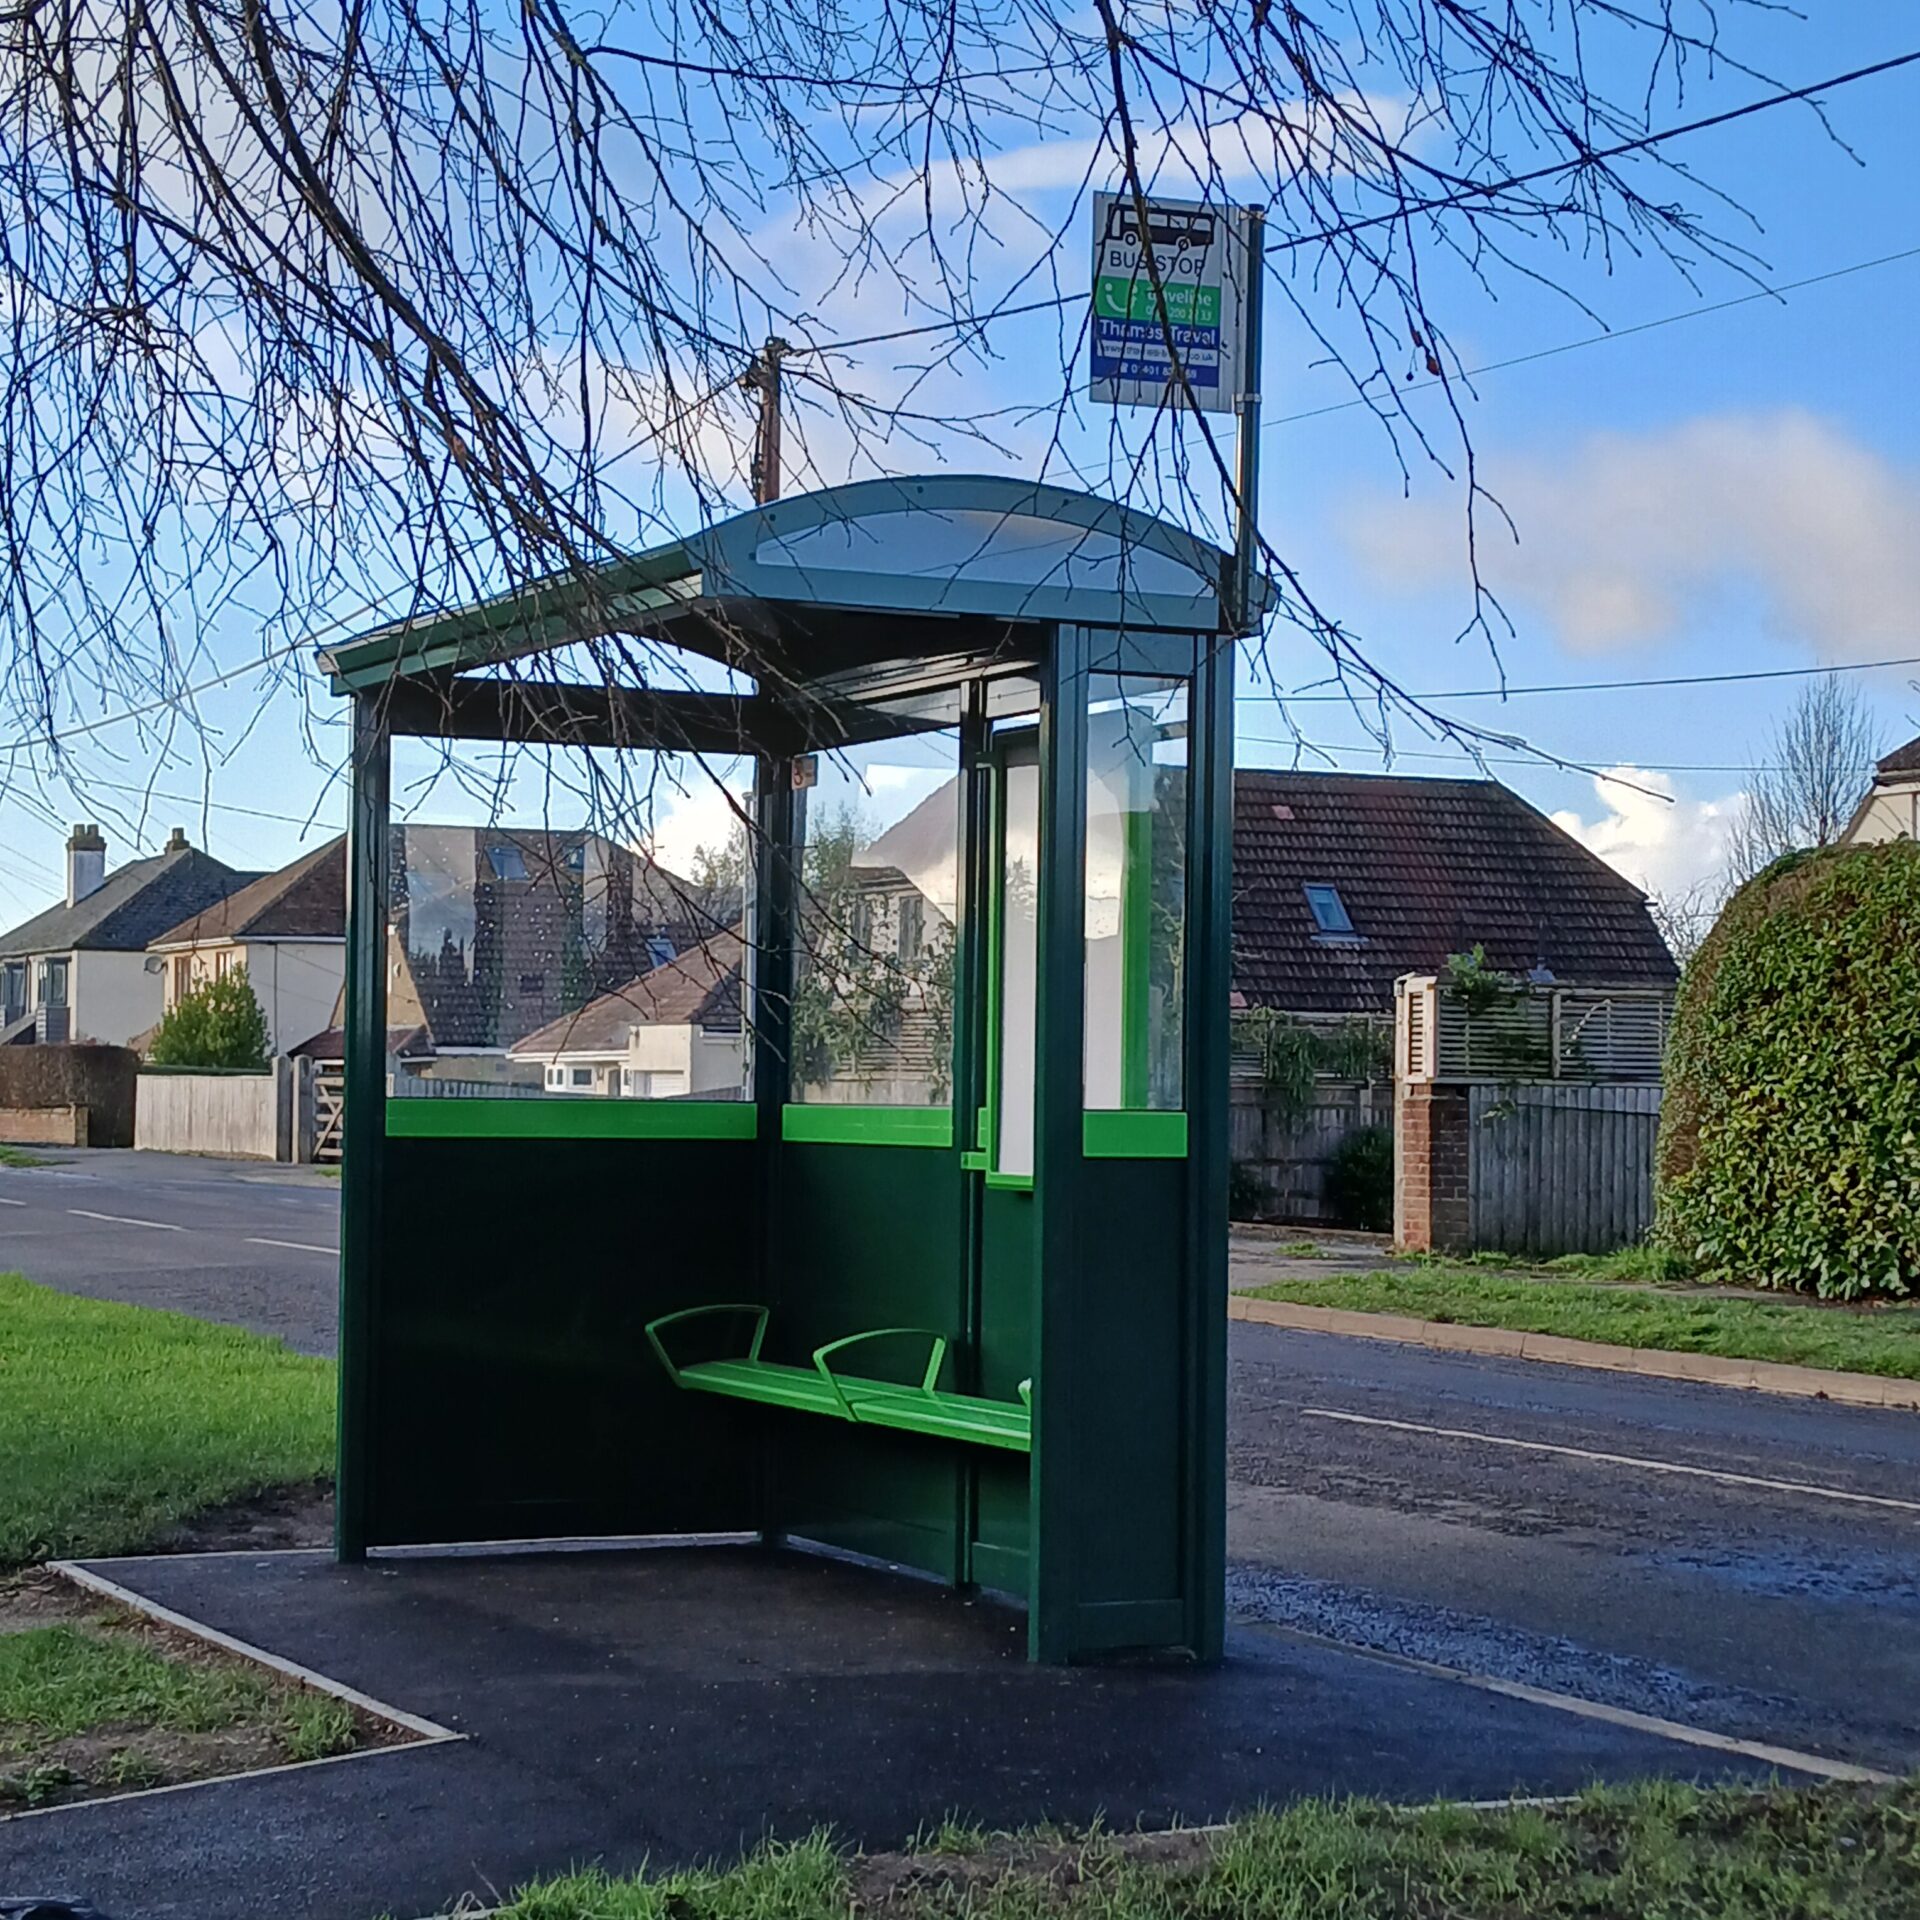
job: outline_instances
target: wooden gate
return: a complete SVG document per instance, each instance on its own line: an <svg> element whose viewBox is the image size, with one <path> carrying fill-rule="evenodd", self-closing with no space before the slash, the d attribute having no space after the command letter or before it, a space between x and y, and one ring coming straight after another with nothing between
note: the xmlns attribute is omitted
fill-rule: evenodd
<svg viewBox="0 0 1920 1920"><path fill-rule="evenodd" d="M316 1062L313 1080L314 1119L315 1133L313 1157L316 1162L339 1163L342 1158L345 1106L345 1079L343 1062Z"/></svg>

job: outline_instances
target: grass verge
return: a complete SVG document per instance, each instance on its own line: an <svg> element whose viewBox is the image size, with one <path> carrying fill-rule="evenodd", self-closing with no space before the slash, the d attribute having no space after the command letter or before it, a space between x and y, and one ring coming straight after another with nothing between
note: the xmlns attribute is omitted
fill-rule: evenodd
<svg viewBox="0 0 1920 1920"><path fill-rule="evenodd" d="M0 1143L0 1168L32 1168L51 1164L41 1156L13 1146Z"/></svg>
<svg viewBox="0 0 1920 1920"><path fill-rule="evenodd" d="M334 1453L334 1369L331 1362L297 1355L277 1341L177 1314L67 1296L10 1274L0 1274L0 1568L45 1558L107 1555L139 1548L200 1509L266 1489L331 1473Z"/></svg>
<svg viewBox="0 0 1920 1920"><path fill-rule="evenodd" d="M818 1920L876 1909L900 1920L1031 1920L1077 1909L1098 1920L1594 1920L1657 1915L1669 1920L1874 1920L1915 1911L1920 1898L1920 1781L1875 1790L1829 1787L1753 1794L1659 1782L1591 1792L1567 1807L1475 1809L1448 1804L1404 1811L1366 1802L1306 1802L1243 1820L1220 1833L1070 1840L998 1837L953 1859L931 1852L881 1862L838 1854L824 1838L762 1849L734 1869L621 1879L590 1871L523 1888L500 1910L501 1920Z"/></svg>
<svg viewBox="0 0 1920 1920"><path fill-rule="evenodd" d="M0 1584L0 1812L346 1752L392 1733L329 1695L309 1691L41 1573Z"/></svg>
<svg viewBox="0 0 1920 1920"><path fill-rule="evenodd" d="M1524 1277L1480 1266L1431 1264L1378 1272L1281 1280L1250 1290L1254 1298L1603 1342L1626 1347L1708 1354L1920 1380L1920 1307L1886 1306L1853 1308L1827 1304L1750 1301L1693 1290L1602 1285L1547 1276Z"/></svg>

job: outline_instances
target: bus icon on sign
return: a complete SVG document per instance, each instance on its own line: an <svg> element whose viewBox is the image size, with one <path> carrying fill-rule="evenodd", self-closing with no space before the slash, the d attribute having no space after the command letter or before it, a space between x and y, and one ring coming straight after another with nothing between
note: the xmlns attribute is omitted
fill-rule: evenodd
<svg viewBox="0 0 1920 1920"><path fill-rule="evenodd" d="M1179 210L1148 203L1147 243L1156 249L1170 248L1181 254L1196 248L1204 252L1213 245L1216 228L1215 216L1206 210ZM1117 199L1108 214L1105 239L1134 248L1142 243L1136 202L1130 198Z"/></svg>

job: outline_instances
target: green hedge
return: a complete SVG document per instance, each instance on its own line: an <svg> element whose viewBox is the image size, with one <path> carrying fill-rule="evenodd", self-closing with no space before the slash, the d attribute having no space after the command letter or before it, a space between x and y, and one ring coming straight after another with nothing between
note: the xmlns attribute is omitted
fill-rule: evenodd
<svg viewBox="0 0 1920 1920"><path fill-rule="evenodd" d="M1738 892L1688 968L1680 990L1669 1050L1659 1156L1658 1238L1709 1276L1837 1298L1910 1294L1920 1282L1920 846L1904 842L1787 856Z"/></svg>

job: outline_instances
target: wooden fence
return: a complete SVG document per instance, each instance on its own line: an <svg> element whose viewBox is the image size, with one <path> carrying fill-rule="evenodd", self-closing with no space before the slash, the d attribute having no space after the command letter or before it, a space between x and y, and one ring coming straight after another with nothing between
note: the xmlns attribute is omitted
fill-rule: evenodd
<svg viewBox="0 0 1920 1920"><path fill-rule="evenodd" d="M1662 1098L1658 1085L1493 1084L1475 1083L1469 1088L1469 1222L1472 1247L1543 1257L1582 1252L1603 1253L1640 1242L1653 1224L1654 1154Z"/></svg>
<svg viewBox="0 0 1920 1920"><path fill-rule="evenodd" d="M1391 1085L1325 1080L1317 1082L1304 1111L1282 1112L1266 1088L1255 1084L1234 1084L1231 1095L1229 1130L1230 1159L1257 1183L1262 1199L1254 1210L1262 1218L1311 1225L1336 1225L1326 1201L1326 1172L1334 1152L1349 1134L1369 1126L1391 1127L1394 1107Z"/></svg>
<svg viewBox="0 0 1920 1920"><path fill-rule="evenodd" d="M146 1069L139 1074L133 1144L138 1149L302 1162L314 1158L314 1075L310 1061L279 1058L258 1073Z"/></svg>

